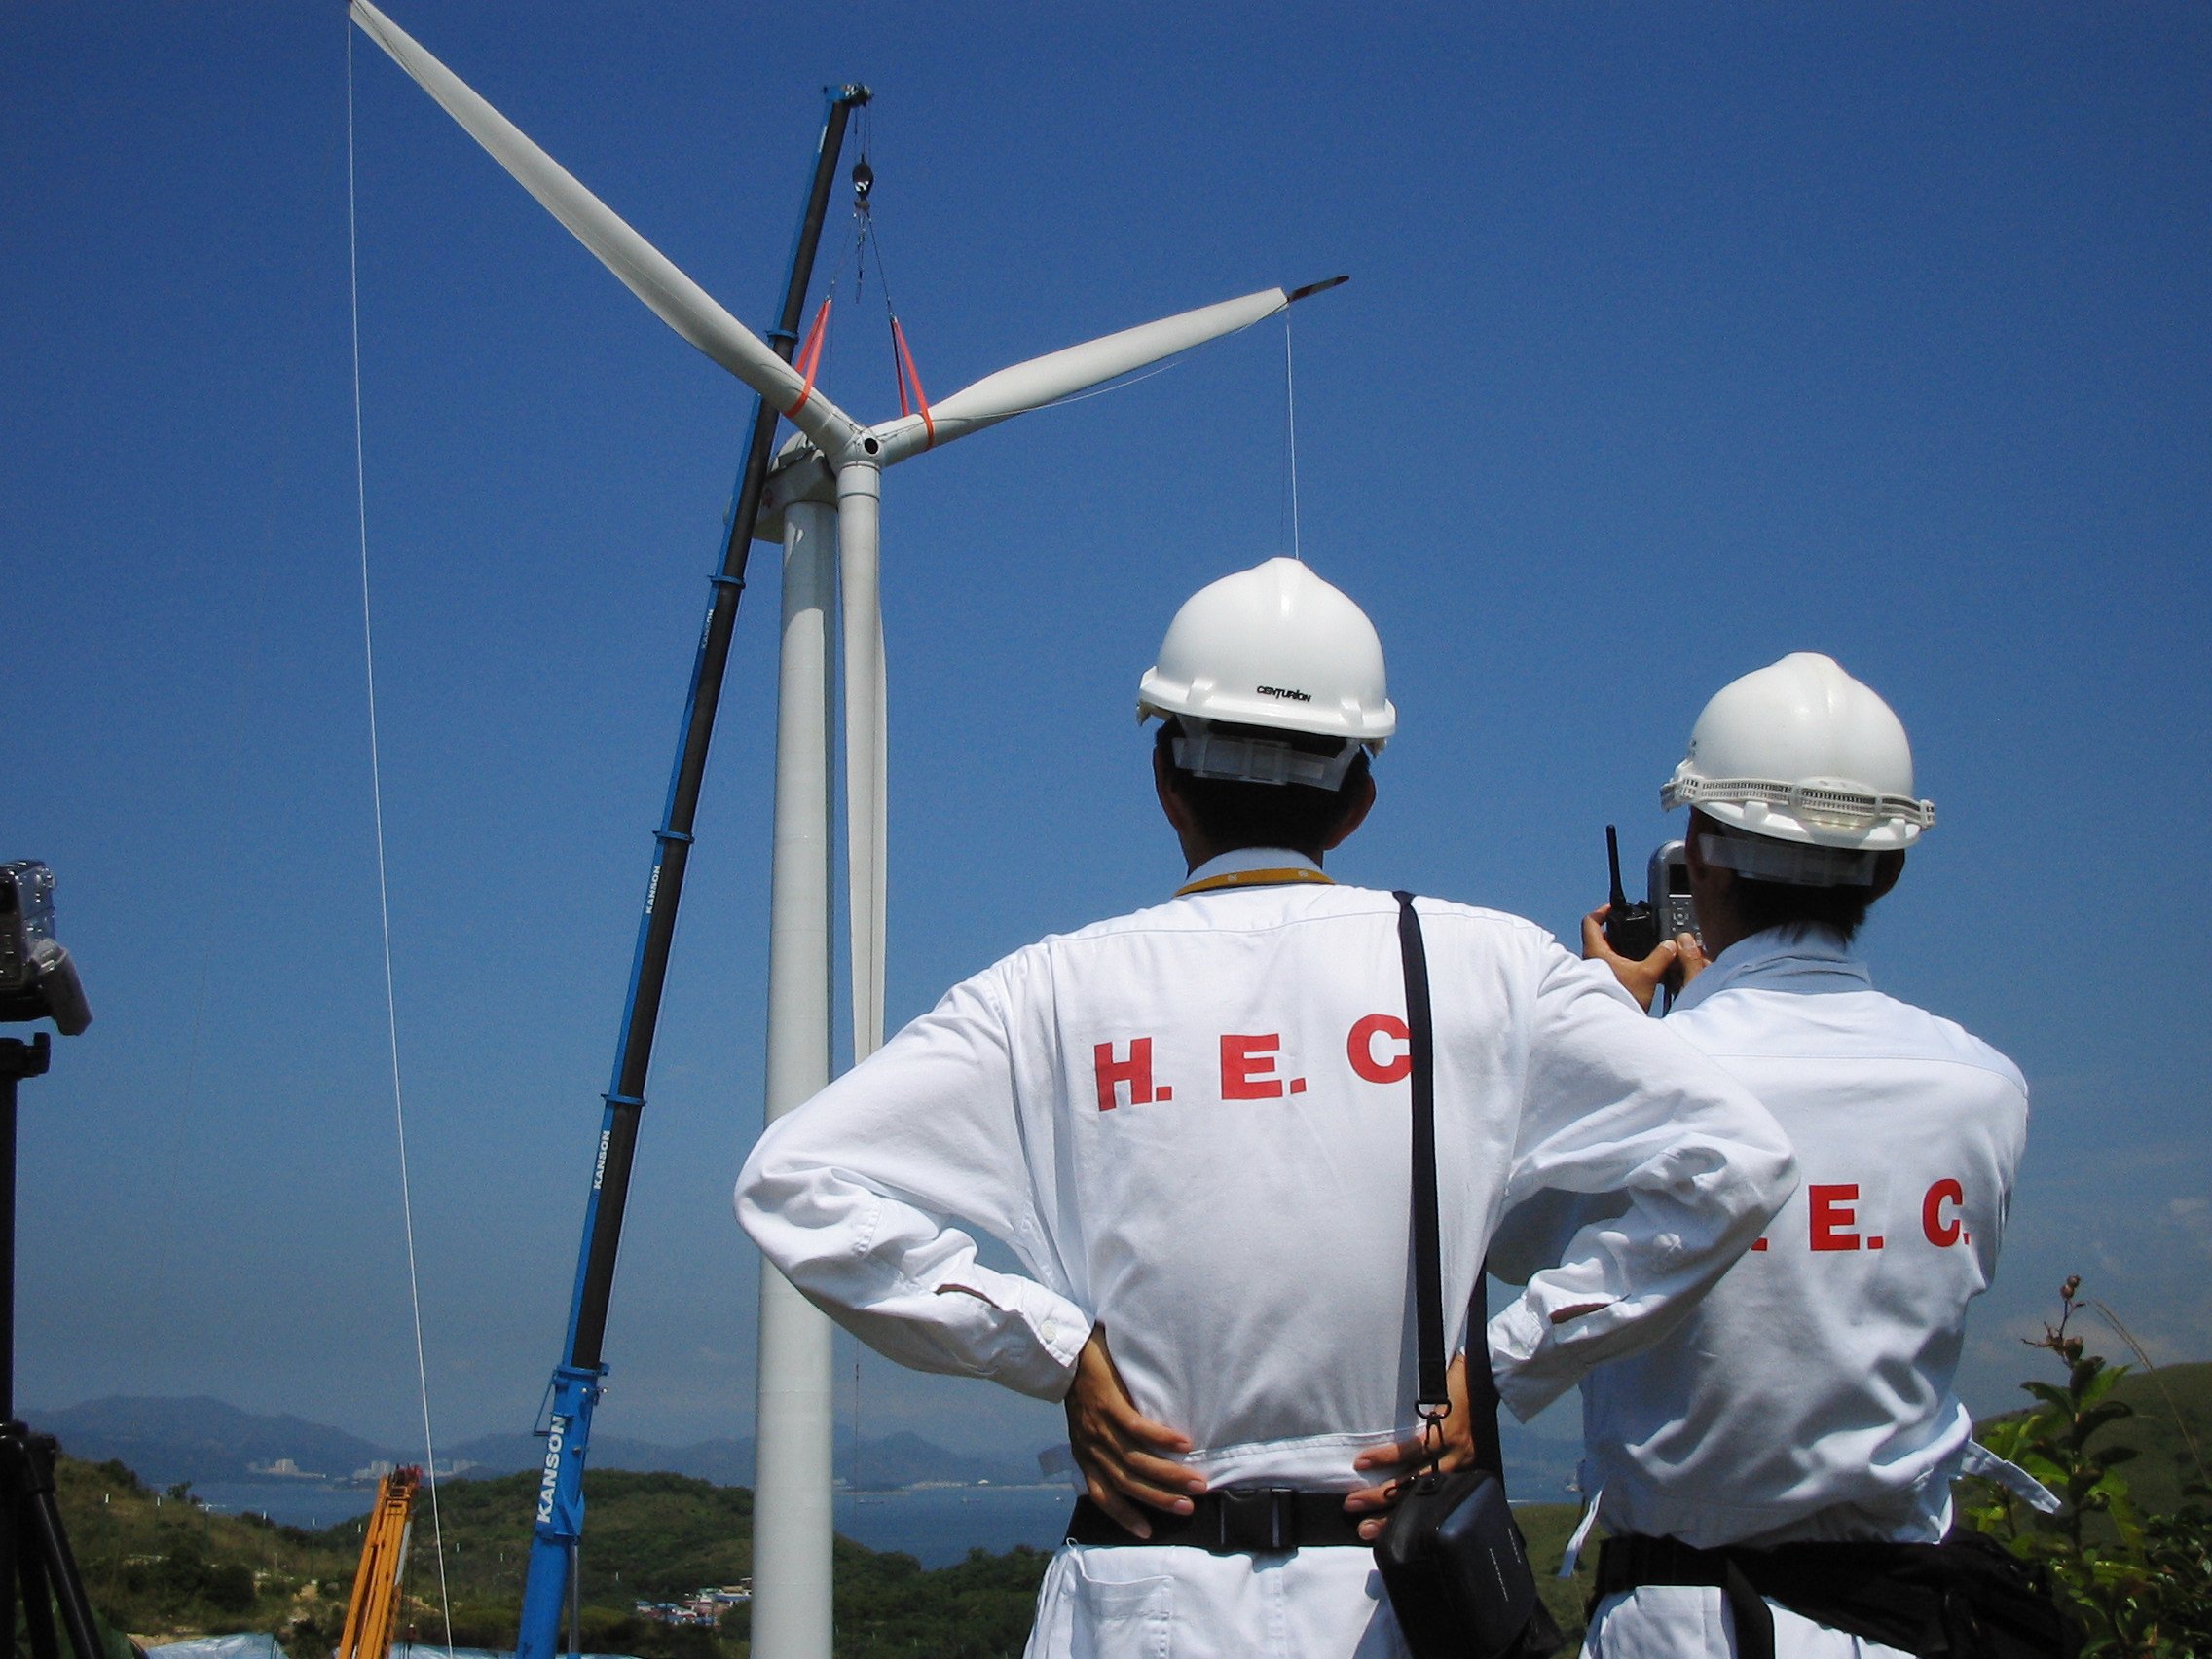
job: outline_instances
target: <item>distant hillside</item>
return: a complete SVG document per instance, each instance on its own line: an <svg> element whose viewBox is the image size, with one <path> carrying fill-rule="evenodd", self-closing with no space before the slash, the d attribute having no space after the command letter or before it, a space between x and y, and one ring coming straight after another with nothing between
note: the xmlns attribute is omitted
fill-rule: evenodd
<svg viewBox="0 0 2212 1659"><path fill-rule="evenodd" d="M648 1441L595 1433L590 1443L589 1461L596 1468L680 1473L721 1485L750 1486L754 1467L754 1444L751 1439L707 1441L686 1448L672 1448ZM449 1456L456 1464L473 1465L464 1472L481 1479L540 1467L545 1452L545 1440L528 1433L494 1433L439 1449L441 1466Z"/></svg>
<svg viewBox="0 0 2212 1659"><path fill-rule="evenodd" d="M58 1471L59 1499L96 1611L114 1627L156 1641L210 1633L269 1632L299 1659L328 1654L340 1636L361 1545L358 1520L313 1533L158 1499L120 1466L63 1460ZM747 1608L734 1608L717 1629L677 1629L638 1617L633 1604L745 1578L751 1573L752 1494L669 1475L599 1470L586 1477L592 1539L582 1555L583 1626L589 1649L651 1659L747 1659ZM840 1537L835 1544L835 1653L838 1659L886 1659L919 1653L979 1659L1014 1659L1022 1650L1047 1556L1024 1549L994 1557L978 1551L959 1566L924 1572L909 1556L874 1553ZM450 1593L454 1638L460 1644L505 1648L514 1641L529 1537L532 1477L526 1473L488 1482L459 1480L440 1487L445 1552L441 1575L433 1529L419 1509L399 1616L400 1638L443 1644L440 1577Z"/></svg>
<svg viewBox="0 0 2212 1659"><path fill-rule="evenodd" d="M2129 1375L2115 1386L2115 1395L2134 1408L2136 1415L2105 1431L2104 1440L2135 1449L2139 1456L2120 1469L2139 1506L2151 1512L2169 1512L2179 1506L2185 1483L2208 1483L2206 1469L2212 1465L2212 1362L2165 1366Z"/></svg>
<svg viewBox="0 0 2212 1659"><path fill-rule="evenodd" d="M360 1546L360 1521L312 1533L158 1499L121 1467L62 1460L58 1494L96 1610L115 1627L155 1641L216 1632L270 1632L298 1659L328 1654L342 1628ZM747 1577L752 1569L752 1494L672 1475L600 1470L586 1477L592 1539L583 1556L584 1630L591 1650L655 1659L747 1659L746 1609L734 1609L716 1630L680 1630L637 1618L632 1604ZM893 1659L917 1653L974 1659L1014 1659L1022 1652L1047 1554L1023 1548L993 1556L978 1550L958 1566L924 1572L907 1555L877 1554L840 1537L835 1543L835 1659ZM440 1489L445 1571L457 1643L503 1649L514 1638L529 1541L531 1476L526 1473L493 1481L448 1481ZM1519 1510L1545 1595L1570 1638L1579 1633L1595 1552L1588 1552L1575 1582L1558 1582L1549 1571L1576 1516L1568 1505ZM418 1521L397 1635L428 1644L443 1641L435 1529Z"/></svg>
<svg viewBox="0 0 2212 1659"><path fill-rule="evenodd" d="M213 1398L111 1397L61 1410L29 1414L37 1428L55 1435L68 1455L91 1461L120 1460L151 1484L164 1487L182 1481L243 1478L286 1458L301 1471L342 1480L378 1459L392 1460L391 1453L346 1431L287 1415L268 1416L249 1413Z"/></svg>
<svg viewBox="0 0 2212 1659"><path fill-rule="evenodd" d="M863 1440L859 1461L859 1485L876 1490L938 1482L960 1484L1032 1484L1041 1478L1035 1458L976 1456L957 1454L911 1433L901 1432L876 1440ZM714 1439L677 1448L627 1438L594 1436L589 1458L593 1468L673 1473L721 1486L751 1486L755 1475L755 1441L749 1437ZM440 1457L475 1465L465 1472L486 1477L539 1467L544 1442L526 1434L486 1435L440 1452ZM839 1480L854 1481L852 1438L841 1434L835 1443L834 1473Z"/></svg>
<svg viewBox="0 0 2212 1659"><path fill-rule="evenodd" d="M2118 1467L2139 1508L2148 1513L2168 1513L2179 1506L2186 1484L2207 1483L2206 1470L2212 1467L2212 1362L2192 1362L2132 1371L2115 1386L2114 1397L2128 1404L2136 1414L2102 1430L2091 1442L2092 1451L2116 1446L2133 1449L2138 1456ZM1994 1420L2019 1414L2007 1412Z"/></svg>
<svg viewBox="0 0 2212 1659"><path fill-rule="evenodd" d="M376 1463L421 1462L420 1449L383 1448L336 1428L293 1417L251 1414L214 1398L114 1397L60 1410L28 1414L38 1428L55 1435L68 1455L91 1461L119 1460L155 1486L249 1478L287 1458L296 1472L341 1482ZM862 1443L859 1483L873 1490L927 1482L1026 1484L1040 1479L1034 1456L980 1457L954 1453L908 1432ZM752 1438L719 1438L677 1448L614 1435L598 1435L591 1444L593 1468L679 1474L719 1486L750 1487L756 1469ZM539 1468L544 1442L527 1433L492 1434L438 1449L440 1465L462 1464L467 1473L489 1477ZM839 1434L835 1446L835 1474L853 1480L851 1436Z"/></svg>
<svg viewBox="0 0 2212 1659"><path fill-rule="evenodd" d="M995 1485L1035 1484L1043 1478L1036 1457L990 1458L957 1455L912 1433L900 1432L878 1440L863 1440L856 1481L850 1437L841 1439L835 1456L835 1474L866 1489L876 1490L945 1480L969 1485L983 1480Z"/></svg>

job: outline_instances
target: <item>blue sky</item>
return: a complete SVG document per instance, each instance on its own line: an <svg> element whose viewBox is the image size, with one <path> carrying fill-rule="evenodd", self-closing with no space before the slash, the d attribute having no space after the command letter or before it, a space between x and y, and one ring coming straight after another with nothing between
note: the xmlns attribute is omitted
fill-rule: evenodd
<svg viewBox="0 0 2212 1659"><path fill-rule="evenodd" d="M1901 712L1941 820L1865 940L1881 984L1963 1020L2023 1064L2037 1113L2005 1265L1968 1360L1972 1403L2002 1406L2058 1278L2077 1270L2165 1357L2212 1357L2206 992L2186 961L2206 866L2212 290L2212 18L2194 6L740 8L395 3L392 16L756 327L773 308L827 81L870 82L877 215L923 381L940 395L1008 361L1215 298L1348 270L1352 283L1299 310L1296 340L1303 550L1377 618L1404 720L1341 874L1499 905L1566 933L1602 895L1604 823L1641 850L1668 833L1655 794L1710 691L1792 648L1830 651ZM416 1412L384 1025L357 566L348 304L347 34L333 0L313 7L9 7L0 17L0 529L12 611L0 856L47 858L99 1019L24 1096L21 1398L206 1392L405 1441ZM525 1424L555 1356L637 905L749 395L664 330L364 40L355 46L363 414L394 946L432 1403L450 1436ZM884 554L894 709L891 1019L1028 939L1158 898L1181 871L1150 798L1132 687L1179 599L1289 541L1281 325L1266 324L1126 390L1019 421L889 475ZM750 1427L755 1258L727 1215L726 1187L759 1122L775 581L756 561L703 809L611 1322L606 1430L675 1441ZM964 1444L1048 1439L1053 1412L869 1362L870 1420ZM827 384L864 418L895 406L873 294L845 307Z"/></svg>

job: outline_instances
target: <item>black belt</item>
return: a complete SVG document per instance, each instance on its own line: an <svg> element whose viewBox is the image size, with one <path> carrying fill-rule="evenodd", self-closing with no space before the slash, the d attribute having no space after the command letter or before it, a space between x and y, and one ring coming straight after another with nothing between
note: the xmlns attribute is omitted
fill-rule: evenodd
<svg viewBox="0 0 2212 1659"><path fill-rule="evenodd" d="M1796 1542L1759 1548L1739 1545L1702 1551L1667 1536L1630 1535L1604 1540L1599 1559L1595 1599L1645 1586L1683 1585L1719 1588L1735 1620L1737 1659L1774 1659L1771 1601L1818 1624L1916 1654L2005 1659L2069 1659L2080 1652L2082 1637L2053 1602L2048 1581L1985 1534L1964 1531L1941 1545L1876 1541Z"/></svg>
<svg viewBox="0 0 2212 1659"><path fill-rule="evenodd" d="M1733 1553L1725 1549L1700 1550L1672 1537L1632 1534L1604 1540L1601 1547L1592 1605L1606 1596L1647 1586L1695 1586L1720 1589L1735 1622L1737 1659L1775 1659L1772 1611Z"/></svg>
<svg viewBox="0 0 2212 1659"><path fill-rule="evenodd" d="M1148 1539L1129 1531L1087 1496L1079 1499L1065 1534L1067 1542L1084 1545L1168 1545L1199 1548L1215 1554L1290 1551L1306 1547L1362 1545L1357 1529L1366 1518L1346 1513L1344 1493L1315 1493L1281 1487L1221 1489L1194 1498L1194 1513L1188 1516L1147 1510L1153 1533Z"/></svg>

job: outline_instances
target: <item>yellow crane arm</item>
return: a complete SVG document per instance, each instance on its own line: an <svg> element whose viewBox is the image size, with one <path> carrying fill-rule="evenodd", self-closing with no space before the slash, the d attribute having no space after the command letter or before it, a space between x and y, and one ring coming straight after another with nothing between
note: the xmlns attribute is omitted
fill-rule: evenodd
<svg viewBox="0 0 2212 1659"><path fill-rule="evenodd" d="M398 1615L400 1580L404 1570L411 1530L411 1507L423 1474L419 1467L405 1466L390 1472L380 1482L378 1497L365 1528L362 1553L336 1659L388 1659Z"/></svg>

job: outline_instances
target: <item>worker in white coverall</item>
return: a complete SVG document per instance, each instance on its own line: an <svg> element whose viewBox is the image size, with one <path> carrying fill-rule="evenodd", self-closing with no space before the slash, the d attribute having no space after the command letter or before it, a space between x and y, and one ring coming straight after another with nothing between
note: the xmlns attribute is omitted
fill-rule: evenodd
<svg viewBox="0 0 2212 1659"><path fill-rule="evenodd" d="M1604 938L1604 907L1584 921L1584 947L1647 1007L1663 980L1683 985L1664 1023L1755 1091L1791 1139L1804 1182L1736 1267L1659 1344L1598 1368L1581 1382L1587 1455L1580 1480L1607 1539L1585 1652L1597 1659L1756 1653L1769 1639L1743 1626L1771 1620L1771 1652L1815 1659L1898 1653L1928 1611L1891 1579L1901 1553L1813 1549L1730 1557L1728 1545L1936 1543L1950 1527L1953 1481L1963 1472L1988 1474L2047 1504L2047 1493L1972 1442L1972 1417L1953 1387L1969 1304L1991 1283L2027 1128L2027 1097L2019 1070L1958 1025L1879 992L1851 943L1871 903L1891 890L1934 808L1915 794L1910 746L1896 715L1828 657L1801 652L1732 682L1708 703L1661 800L1691 808L1685 849L1699 937L1684 934L1641 962L1616 956ZM1549 1259L1609 1207L1603 1198L1542 1195L1505 1218L1493 1262L1507 1274ZM1901 1623L1854 1634L1787 1605L1823 1615L1836 1596L1884 1606Z"/></svg>
<svg viewBox="0 0 2212 1659"><path fill-rule="evenodd" d="M1292 560L1277 559L1209 585L1181 608L1141 686L1140 715L1162 719L1153 772L1190 877L1164 903L1025 947L950 990L939 1006L761 1136L736 1187L738 1217L764 1253L806 1296L881 1353L917 1369L974 1375L1051 1401L1090 1380L1081 1439L1090 1486L1042 1587L1031 1655L1390 1655L1404 1649L1358 1529L1379 1476L1416 1433L1406 1008L1393 898L1331 881L1321 859L1358 827L1374 798L1369 757L1395 729L1377 633L1353 602ZM1579 961L1529 922L1426 899L1419 905L1432 982L1444 1304L1456 1348L1493 1218L1526 1192L1558 1186L1624 1194L1624 1213L1573 1239L1488 1332L1504 1399L1526 1416L1600 1363L1657 1338L1764 1228L1795 1180L1784 1138L1743 1086L1641 1014L1604 967ZM996 1272L977 1261L976 1232L1005 1244L1020 1271Z"/></svg>

